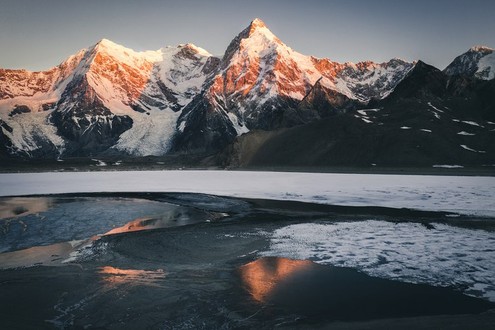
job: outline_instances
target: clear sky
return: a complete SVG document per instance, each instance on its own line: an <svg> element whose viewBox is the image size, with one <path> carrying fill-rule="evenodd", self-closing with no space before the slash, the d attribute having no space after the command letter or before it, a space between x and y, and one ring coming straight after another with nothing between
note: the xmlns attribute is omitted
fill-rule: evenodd
<svg viewBox="0 0 495 330"><path fill-rule="evenodd" d="M370 60L381 62L396 57L411 61L419 59L442 69L456 57L474 45L484 45L495 48L495 0L489 0L313 0L135 0L0 0L0 68L25 68L31 70L44 70L56 65L79 50L91 46L101 39L106 38L135 50L155 50L165 46L191 42L215 55L222 55L231 40L255 18L260 17L275 35L295 50L307 55L325 57L338 62Z"/></svg>

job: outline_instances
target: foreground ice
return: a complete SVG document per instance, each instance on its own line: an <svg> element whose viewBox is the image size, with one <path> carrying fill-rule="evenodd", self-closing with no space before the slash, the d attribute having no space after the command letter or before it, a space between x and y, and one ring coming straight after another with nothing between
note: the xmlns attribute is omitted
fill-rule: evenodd
<svg viewBox="0 0 495 330"><path fill-rule="evenodd" d="M436 286L453 286L470 295L481 296L495 302L495 233L479 230L459 228L441 224L435 224L433 229L417 223L396 223L371 220L355 222L340 222L329 224L306 223L291 225L275 230L271 238L270 248L260 254L264 256L273 256L314 261L318 263L355 268L372 276L414 283L425 283Z"/></svg>
<svg viewBox="0 0 495 330"><path fill-rule="evenodd" d="M97 192L181 192L202 193L226 196L300 201L349 206L377 206L451 212L473 215L495 217L495 177L428 176L418 175L335 174L331 173L306 173L223 171L118 171L112 172L40 173L0 174L0 196L14 196L38 194Z"/></svg>

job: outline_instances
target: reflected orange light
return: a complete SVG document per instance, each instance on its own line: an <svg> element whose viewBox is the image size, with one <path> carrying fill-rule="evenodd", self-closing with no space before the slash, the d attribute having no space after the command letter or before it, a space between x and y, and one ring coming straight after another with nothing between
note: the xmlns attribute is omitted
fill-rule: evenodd
<svg viewBox="0 0 495 330"><path fill-rule="evenodd" d="M104 266L99 269L99 274L103 275L103 281L108 284L113 285L127 284L150 285L156 285L157 282L165 278L166 274L163 269L151 270L127 269L123 269L117 268L110 266Z"/></svg>
<svg viewBox="0 0 495 330"><path fill-rule="evenodd" d="M65 242L42 246L36 246L25 249L10 252L0 253L0 269L5 269L21 267L29 267L35 265L42 265L51 266L60 265L73 260L70 260L76 257L72 254L76 251L85 247L89 246L97 237L95 236L85 240Z"/></svg>
<svg viewBox="0 0 495 330"><path fill-rule="evenodd" d="M273 291L279 283L290 276L306 269L312 265L312 262L307 260L294 260L282 258L263 258L240 267L241 277L244 284L255 300L259 302L265 303L268 297Z"/></svg>
<svg viewBox="0 0 495 330"><path fill-rule="evenodd" d="M105 233L104 235L109 235L114 234L131 232L154 228L153 224L151 223L153 219L149 218L139 218L137 219L132 221L128 223L123 226L115 228Z"/></svg>

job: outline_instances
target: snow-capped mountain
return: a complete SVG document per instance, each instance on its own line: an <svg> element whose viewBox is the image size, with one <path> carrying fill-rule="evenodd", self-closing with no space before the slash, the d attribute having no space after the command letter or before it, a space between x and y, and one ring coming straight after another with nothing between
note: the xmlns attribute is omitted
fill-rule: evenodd
<svg viewBox="0 0 495 330"><path fill-rule="evenodd" d="M495 78L495 54L494 49L483 46L476 46L471 48L465 53L455 58L454 61L445 68L444 72L450 76L463 75L477 78L479 79L490 80Z"/></svg>
<svg viewBox="0 0 495 330"><path fill-rule="evenodd" d="M457 58L443 72L420 61L410 63L396 58L386 62L339 63L298 53L275 36L261 20L255 19L230 43L221 59L192 44L183 44L154 51L138 52L104 39L93 46L82 50L54 68L41 72L0 69L0 155L42 158L85 156L137 156L218 152L248 132L282 130L321 121L342 122L344 126L332 126L329 134L341 134L340 138L359 127L353 121L368 124L362 132L370 132L373 141L386 141L382 136L394 131L387 124L391 118L412 119L422 122L424 132L430 130L426 121L439 119L440 110L430 119L433 107L452 113L449 120L466 121L493 122L494 51L485 47L475 47ZM337 142L319 141L315 138L308 139L312 148L305 145L303 150L323 149ZM250 133L258 143L259 139L259 135Z"/></svg>
<svg viewBox="0 0 495 330"><path fill-rule="evenodd" d="M179 134L174 148L178 150L187 150L202 149L209 145L216 149L221 144L229 143L234 137L253 129L263 129L268 130L300 124L331 115L336 111L345 111L365 104L372 99L380 99L388 95L414 65L398 59L379 64L371 62L351 63L339 63L300 54L285 44L271 32L261 20L256 19L236 37L228 47L220 65L220 69L207 86L204 92L186 107L178 122ZM324 94L333 96L318 100L327 104L319 108L330 108L328 112L315 112L307 108L303 111L297 106L317 85L318 89L324 90Z"/></svg>
<svg viewBox="0 0 495 330"><path fill-rule="evenodd" d="M30 72L23 70L1 70L0 75L0 115L4 128L1 133L10 141L10 151L20 151L36 157L39 153L60 154L96 154L110 149L138 156L163 154L169 149L179 111L197 94L208 75L215 70L219 60L204 50L191 44L163 48L157 51L137 52L104 39L93 46L79 52L60 65L45 72Z"/></svg>

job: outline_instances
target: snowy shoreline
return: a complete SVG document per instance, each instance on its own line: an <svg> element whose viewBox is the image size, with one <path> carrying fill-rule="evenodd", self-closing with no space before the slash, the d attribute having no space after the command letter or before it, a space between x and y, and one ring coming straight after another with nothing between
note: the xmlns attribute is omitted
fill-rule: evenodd
<svg viewBox="0 0 495 330"><path fill-rule="evenodd" d="M197 193L244 198L253 198L296 201L348 206L376 206L450 212L478 216L495 217L495 177L374 174L275 172L227 171L175 171L137 171L83 172L19 173L0 174L0 196L15 196L70 193L113 192L172 192Z"/></svg>

